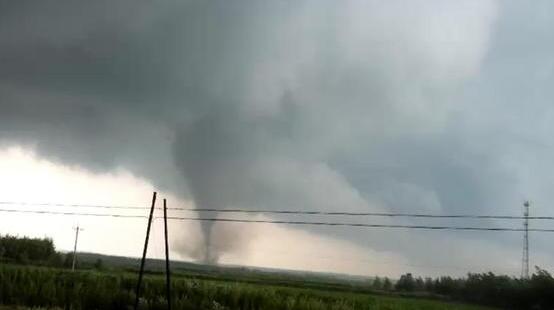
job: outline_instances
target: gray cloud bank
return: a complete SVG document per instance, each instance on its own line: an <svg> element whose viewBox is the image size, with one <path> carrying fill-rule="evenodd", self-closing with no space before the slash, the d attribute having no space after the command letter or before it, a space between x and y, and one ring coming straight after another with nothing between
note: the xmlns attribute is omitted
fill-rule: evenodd
<svg viewBox="0 0 554 310"><path fill-rule="evenodd" d="M548 212L547 204L552 198L547 185L552 180L551 109L553 76L552 5L546 1L533 3L542 10L522 9L517 3L486 1L198 1L0 1L0 143L26 145L52 160L102 171L122 167L152 181L159 188L193 199L198 207L217 208L422 211L440 213L518 213L521 201L529 196L537 201L539 211ZM397 252L417 262L465 264L468 257L436 257L428 253L434 243L445 249L460 247L470 251L487 240L518 253L519 236L461 234L425 234L409 237L403 232L325 230L321 231L376 249ZM219 252L203 251L204 259L216 262ZM551 256L542 240L537 236L537 250ZM205 239L211 239L212 226L204 226Z"/></svg>

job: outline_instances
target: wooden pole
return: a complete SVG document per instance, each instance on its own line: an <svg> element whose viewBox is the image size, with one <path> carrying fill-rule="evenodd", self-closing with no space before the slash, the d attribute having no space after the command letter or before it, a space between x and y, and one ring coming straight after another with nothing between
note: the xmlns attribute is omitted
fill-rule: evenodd
<svg viewBox="0 0 554 310"><path fill-rule="evenodd" d="M77 224L77 227L74 228L76 232L75 235L75 239L73 252L72 263L72 269L70 270L74 271L75 269L76 261L77 249L77 245L78 241L79 231L84 229L80 228Z"/></svg>
<svg viewBox="0 0 554 310"><path fill-rule="evenodd" d="M135 302L134 309L137 310L139 305L140 292L141 284L143 276L145 262L147 251L149 237L152 220L155 205L157 192L154 192L153 195L151 207L147 226L147 230L146 235L141 263L140 267L139 276L136 289L136 297Z"/></svg>
<svg viewBox="0 0 554 310"><path fill-rule="evenodd" d="M167 310L171 310L171 292L170 271L169 250L168 235L167 214L167 210L166 199L164 199L163 202L164 219L165 243L165 251L166 273L166 282L167 304Z"/></svg>

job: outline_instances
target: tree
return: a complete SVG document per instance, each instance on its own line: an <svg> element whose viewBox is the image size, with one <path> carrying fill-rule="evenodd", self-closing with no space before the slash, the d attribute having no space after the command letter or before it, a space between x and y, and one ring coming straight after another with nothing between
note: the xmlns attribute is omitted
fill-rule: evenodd
<svg viewBox="0 0 554 310"><path fill-rule="evenodd" d="M7 260L11 260L20 263L37 262L41 263L48 262L56 253L52 239L46 238L32 238L24 237L22 238L14 236L7 235L3 236L0 236L0 256Z"/></svg>
<svg viewBox="0 0 554 310"><path fill-rule="evenodd" d="M415 280L415 290L418 291L424 291L425 289L425 283L423 279L421 277L417 277Z"/></svg>
<svg viewBox="0 0 554 310"><path fill-rule="evenodd" d="M430 292L432 292L434 289L434 283L432 278L428 277L426 278L425 279L424 290Z"/></svg>
<svg viewBox="0 0 554 310"><path fill-rule="evenodd" d="M411 273L407 273L407 274L401 276L399 280L397 282L395 286L396 291L397 290L404 291L414 291L415 287L416 287L416 283Z"/></svg>
<svg viewBox="0 0 554 310"><path fill-rule="evenodd" d="M373 281L372 286L374 289L378 290L382 289L383 285L382 281L381 280L377 275Z"/></svg>
<svg viewBox="0 0 554 310"><path fill-rule="evenodd" d="M388 291L392 289L392 283L388 277L385 277L383 283L383 290L384 290Z"/></svg>
<svg viewBox="0 0 554 310"><path fill-rule="evenodd" d="M99 258L97 259L96 260L94 264L94 268L98 270L103 269L103 260Z"/></svg>
<svg viewBox="0 0 554 310"><path fill-rule="evenodd" d="M73 259L73 253L71 252L72 253L67 253L64 255L64 259L63 266L66 268L71 268Z"/></svg>

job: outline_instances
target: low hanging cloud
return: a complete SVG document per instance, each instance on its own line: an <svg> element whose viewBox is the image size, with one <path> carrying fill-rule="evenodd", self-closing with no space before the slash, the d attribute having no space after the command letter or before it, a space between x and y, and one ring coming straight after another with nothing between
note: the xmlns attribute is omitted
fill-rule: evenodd
<svg viewBox="0 0 554 310"><path fill-rule="evenodd" d="M194 201L198 208L284 209L353 211L418 209L430 212L501 212L501 208L481 209L501 204L493 198L513 189L514 183L494 181L509 179L513 172L494 163L493 156L481 155L478 140L467 142L473 128L457 119L476 119L461 101L479 90L469 84L487 68L499 15L504 12L496 1L302 1L172 1L164 3L101 0L92 2L58 1L25 2L0 1L0 145L27 145L46 158L65 164L77 164L93 171L109 171L120 167L146 178L161 189ZM388 240L398 237L368 238L358 232L312 229L379 250L409 252L415 261L427 259L425 242L418 243L421 249L393 249ZM214 235L212 224L203 224L203 241L182 250L188 254L212 262L231 249Z"/></svg>

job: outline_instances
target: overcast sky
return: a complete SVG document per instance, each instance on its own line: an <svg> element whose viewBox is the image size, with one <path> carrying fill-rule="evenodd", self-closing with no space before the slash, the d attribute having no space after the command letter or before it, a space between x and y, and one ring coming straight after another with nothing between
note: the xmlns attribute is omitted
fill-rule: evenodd
<svg viewBox="0 0 554 310"><path fill-rule="evenodd" d="M0 182L6 189L0 200L147 205L152 190L157 190L177 205L217 208L411 212L445 214L521 214L523 200L531 199L533 215L553 215L549 204L553 200L554 164L554 105L554 4L550 1L349 1L130 1L0 1ZM444 232L295 227L272 225L218 225L178 222L172 230L174 254L182 258L230 263L368 274L396 275L404 271L435 275L490 270L518 275L520 266L522 235L516 232ZM85 250L130 255L140 252L143 223L112 219L92 219L0 214L0 232L52 236L62 249L71 249L71 226L80 221L96 228L82 235ZM522 227L521 221L418 220L342 218L333 220L381 223ZM554 267L549 234L531 235L531 262L546 268ZM550 222L533 222L531 226L553 228Z"/></svg>

